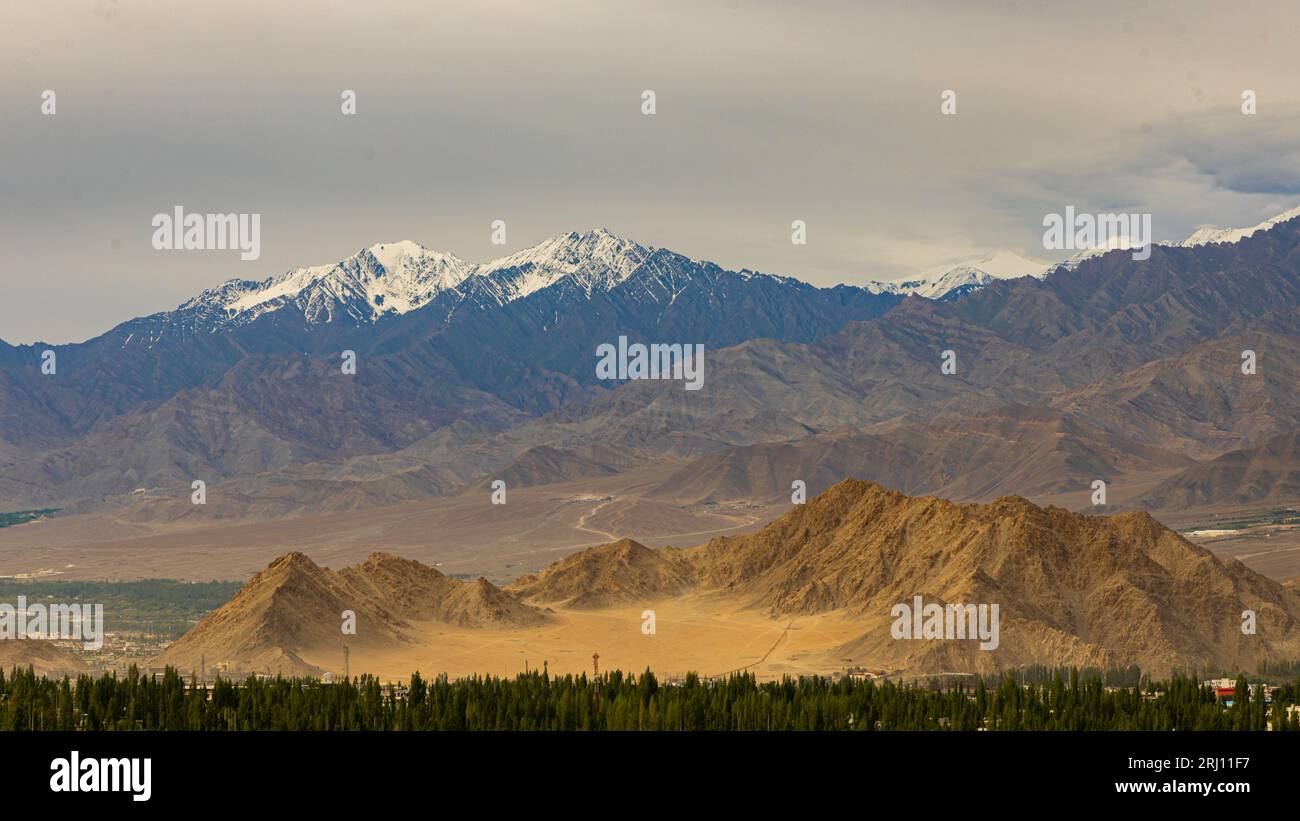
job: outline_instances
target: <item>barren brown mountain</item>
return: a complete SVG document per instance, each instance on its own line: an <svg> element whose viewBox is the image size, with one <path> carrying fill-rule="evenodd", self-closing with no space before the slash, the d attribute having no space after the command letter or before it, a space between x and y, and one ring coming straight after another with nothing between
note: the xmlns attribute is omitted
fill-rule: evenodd
<svg viewBox="0 0 1300 821"><path fill-rule="evenodd" d="M524 576L509 586L507 590L529 601L583 609L644 602L680 594L693 585L687 570L679 560L680 552L672 549L652 550L629 538L592 548L570 556L539 574Z"/></svg>
<svg viewBox="0 0 1300 821"><path fill-rule="evenodd" d="M841 649L842 655L915 670L986 670L1021 664L1137 665L1164 672L1174 667L1256 668L1263 660L1300 658L1300 601L1294 593L1234 562L1225 562L1178 536L1141 511L1100 518L1037 506L1014 496L987 505L954 503L929 497L911 498L869 483L848 479L752 535L717 539L687 556L702 585L734 592L775 614L803 615L845 608L862 617L865 631ZM890 608L920 594L927 603L999 604L1002 638L996 652L979 651L974 642L897 641L890 635ZM1258 633L1247 636L1240 630L1245 609L1258 613Z"/></svg>
<svg viewBox="0 0 1300 821"><path fill-rule="evenodd" d="M71 676L91 672L91 668L81 658L77 652L46 640L0 640L0 669L7 673L13 668L24 668L31 667L38 674L52 677Z"/></svg>
<svg viewBox="0 0 1300 821"><path fill-rule="evenodd" d="M1294 335L1300 326L1300 313L1286 312L1269 316L1255 324L1264 328L1285 327L1289 333L1254 330L1204 342L1177 356L1154 360L1137 368L1061 394L1051 401L1054 408L1086 419L1104 429L1147 445L1183 453L1198 459L1217 456L1231 450L1252 446L1300 426L1300 336ZM1256 354L1256 373L1243 374L1241 353L1248 350Z"/></svg>
<svg viewBox="0 0 1300 821"><path fill-rule="evenodd" d="M1290 503L1300 498L1300 431L1293 430L1256 446L1230 452L1211 460L1194 465L1163 482L1137 504L1152 509L1174 508L1179 509L1214 506L1231 506Z"/></svg>
<svg viewBox="0 0 1300 821"><path fill-rule="evenodd" d="M646 459L627 449L598 444L573 448L558 448L546 445L530 448L519 455L512 463L493 473L490 479L481 483L485 488L493 480L503 481L508 488L526 487L579 479L609 476L646 462Z"/></svg>
<svg viewBox="0 0 1300 821"><path fill-rule="evenodd" d="M250 672L320 673L299 655L306 651L342 650L343 644L371 649L415 644L414 623L434 621L459 627L494 628L535 626L546 622L545 614L521 603L482 578L472 582L454 580L418 562L376 552L360 565L335 571L318 566L304 555L296 552L282 556L246 584L232 600L210 614L157 658L157 664L172 664L183 670L195 669L205 658L211 667L225 664L230 670ZM342 635L343 611L352 611L356 618L356 635Z"/></svg>
<svg viewBox="0 0 1300 821"><path fill-rule="evenodd" d="M866 479L913 494L930 493L958 499L989 500L1012 493L1031 495L1087 489L1094 479L1181 469L1194 464L1189 457L1135 441L1097 427L1086 420L1044 408L1008 405L963 418L898 426L869 433L842 431L808 437L795 442L765 443L733 448L688 463L650 492L686 504L732 500L776 501L790 496L792 480L804 480L810 494L819 492L846 476Z"/></svg>
<svg viewBox="0 0 1300 821"><path fill-rule="evenodd" d="M717 538L695 549L650 549L629 539L582 551L500 590L483 580L473 584L453 581L418 563L382 555L336 573L318 567L299 553L281 558L164 654L161 662L193 664L201 651L210 660L233 658L252 665L295 668L299 651L340 647L338 612L351 608L358 614L358 641L391 649L387 659L451 658L463 665L501 641L458 641L455 651L439 650L438 622L477 631L487 626L544 656L548 631L535 629L552 618L567 628L565 644L595 642L608 626L582 614L606 610L618 621L642 607L688 601L718 623L733 648L739 617L797 630L802 620L834 620L820 643L803 638L800 668L828 672L851 663L915 674L996 670L1020 665L1139 666L1158 674L1181 669L1255 670L1265 661L1300 659L1300 595L1234 561L1222 561L1139 511L1092 517L1007 496L990 504L959 504L931 497L910 497L861 480L845 480L751 535ZM895 604L912 604L917 595L927 604L998 605L1000 614L997 647L984 651L977 640L899 640L890 633ZM1242 634L1244 611L1256 613L1256 633Z"/></svg>

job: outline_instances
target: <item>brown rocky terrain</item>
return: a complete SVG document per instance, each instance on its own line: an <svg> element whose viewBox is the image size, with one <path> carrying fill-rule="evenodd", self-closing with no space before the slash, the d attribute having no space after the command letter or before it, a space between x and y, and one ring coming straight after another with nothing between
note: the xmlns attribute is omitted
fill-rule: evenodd
<svg viewBox="0 0 1300 821"><path fill-rule="evenodd" d="M46 640L21 639L0 641L0 669L7 673L13 668L24 668L31 667L38 674L52 677L71 676L91 672L90 666L83 661L77 652Z"/></svg>
<svg viewBox="0 0 1300 821"><path fill-rule="evenodd" d="M805 480L809 494L819 493L846 475L866 479L912 494L935 494L954 499L989 500L1009 494L1035 495L1088 488L1094 479L1175 471L1195 464L1190 457L1134 441L1097 427L1086 420L1044 408L1008 405L962 418L884 428L871 433L840 431L808 437L794 442L766 443L728 449L690 462L652 490L652 494L691 504L729 500L789 500L792 480Z"/></svg>
<svg viewBox="0 0 1300 821"><path fill-rule="evenodd" d="M541 573L525 576L510 585L507 590L525 600L580 609L604 607L648 601L680 594L694 585L689 570L679 559L680 552L672 549L653 550L633 540L624 539L617 542L588 549L567 557Z"/></svg>
<svg viewBox="0 0 1300 821"><path fill-rule="evenodd" d="M861 615L868 629L842 649L847 656L878 659L910 669L986 669L1027 663L1137 665L1156 670L1210 666L1254 668L1265 659L1300 658L1300 601L1294 593L1234 562L1223 562L1138 511L1105 517L1087 516L1007 496L988 505L961 505L930 497L910 498L870 483L847 480L752 535L718 539L688 554L701 585L732 591L775 614L803 615L844 608ZM969 642L899 642L889 635L890 608L915 596L943 603L999 603L1003 635L998 650L985 653ZM1258 635L1241 634L1241 613L1249 608L1259 615Z"/></svg>
<svg viewBox="0 0 1300 821"><path fill-rule="evenodd" d="M851 288L813 289L790 281L728 273L663 251L637 257L637 277L603 295L569 287L546 288L507 306L484 303L485 293L460 293L404 316L356 325L340 320L301 327L294 311L198 333L214 316L184 310L140 318L86 343L59 348L66 365L57 380L40 379L29 348L0 345L0 511L58 505L68 511L105 511L144 523L276 518L379 507L471 492L492 477L517 488L618 475L666 460L702 460L653 492L686 504L729 498L788 498L789 474L799 472L812 489L853 474L905 490L967 500L1064 494L1085 478L1125 479L1146 489L1164 475L1294 430L1300 419L1296 365L1300 352L1300 220L1291 219L1234 243L1191 247L1158 246L1142 265L1123 253L1106 253L1038 279L999 280L951 300L886 297ZM708 378L698 393L653 380L593 382L591 345L630 330L708 341ZM369 366L345 380L334 361L344 346L362 351ZM826 436L851 451L813 476ZM205 511L188 504L189 482L197 476L213 491ZM1248 347L1258 355L1258 374L1241 374L1240 353ZM944 375L938 363L943 350L956 352L957 372ZM846 441L845 432L885 440Z"/></svg>
<svg viewBox="0 0 1300 821"><path fill-rule="evenodd" d="M211 661L234 658L256 669L308 669L300 654L340 647L339 611L352 608L358 616L357 645L415 659L439 645L439 624L461 628L460 638L491 628L524 644L541 641L549 619L558 619L581 639L585 613L671 606L673 602L705 602L710 619L750 613L795 628L800 620L831 617L849 626L821 644L819 669L839 669L847 658L858 664L916 673L991 671L1020 665L1139 666L1156 673L1181 668L1255 670L1265 661L1300 659L1300 596L1293 587L1267 579L1235 561L1223 561L1171 531L1142 511L1092 517L1007 496L989 504L959 504L932 497L910 497L869 482L850 478L751 534L716 538L694 549L653 549L627 539L578 552L501 590L484 580L460 583L414 561L377 554L359 566L329 572L298 553L281 557L159 658L160 663L194 664L201 652ZM997 647L982 651L974 639L900 641L891 634L894 605L912 603L917 595L927 604L998 605L1000 616ZM1242 613L1257 613L1257 632L1242 634ZM734 644L734 622L718 634Z"/></svg>
<svg viewBox="0 0 1300 821"><path fill-rule="evenodd" d="M270 671L315 674L321 671L301 658L303 653L341 650L343 644L371 649L416 644L414 623L431 621L459 627L486 628L532 627L546 622L546 614L521 603L482 578L471 582L456 580L417 562L377 552L361 564L336 571L320 567L301 553L283 555L246 584L232 600L210 614L158 657L157 664L172 664L183 670L195 669L205 658L211 668L224 663L231 669L248 672ZM342 612L351 610L356 616L356 635L342 635Z"/></svg>
<svg viewBox="0 0 1300 821"><path fill-rule="evenodd" d="M510 488L536 486L572 480L610 476L644 463L645 459L626 449L597 444L578 448L559 448L548 445L540 445L526 450L508 465L497 471L483 485L489 485L491 480L501 480Z"/></svg>
<svg viewBox="0 0 1300 821"><path fill-rule="evenodd" d="M1300 426L1300 340L1298 318L1294 312L1269 316L1251 325L1254 330L1222 337L1197 345L1177 356L1153 360L1133 370L1054 396L1051 407L1089 420L1101 428L1141 443L1203 459L1257 444ZM1241 352L1255 351L1257 373L1243 375ZM1277 333L1273 328L1285 328L1289 333Z"/></svg>
<svg viewBox="0 0 1300 821"><path fill-rule="evenodd" d="M1300 431L1293 430L1253 447L1232 451L1210 460L1193 465L1161 483L1136 504L1151 509L1188 509L1212 506L1231 506L1287 503L1300 499Z"/></svg>

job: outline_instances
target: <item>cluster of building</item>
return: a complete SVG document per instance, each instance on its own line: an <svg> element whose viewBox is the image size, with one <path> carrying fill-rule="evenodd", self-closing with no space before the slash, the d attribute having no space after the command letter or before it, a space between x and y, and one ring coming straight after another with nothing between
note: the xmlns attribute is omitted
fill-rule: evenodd
<svg viewBox="0 0 1300 821"><path fill-rule="evenodd" d="M850 666L841 671L833 671L831 675L833 680L847 679L854 680L871 680L884 678L888 676L889 672L883 669L868 668L864 666Z"/></svg>
<svg viewBox="0 0 1300 821"><path fill-rule="evenodd" d="M1232 706L1236 692L1236 680L1229 678L1203 680L1202 686L1212 688L1219 703L1225 706ZM1265 703L1271 703L1277 687L1260 683L1248 684L1251 700L1257 700L1262 689L1264 696Z"/></svg>

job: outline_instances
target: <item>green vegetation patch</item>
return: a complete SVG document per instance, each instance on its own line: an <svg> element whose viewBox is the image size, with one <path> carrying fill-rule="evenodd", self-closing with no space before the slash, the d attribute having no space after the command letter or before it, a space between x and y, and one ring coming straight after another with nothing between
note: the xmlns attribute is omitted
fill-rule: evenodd
<svg viewBox="0 0 1300 821"><path fill-rule="evenodd" d="M0 513L0 528L22 524L51 516L58 512L60 508L51 508L47 509L40 509Z"/></svg>
<svg viewBox="0 0 1300 821"><path fill-rule="evenodd" d="M0 579L0 602L15 603L18 596L24 596L28 602L100 603L104 605L105 632L134 633L172 639L178 638L205 615L228 601L242 585L237 581L188 582L174 580L158 579L124 582L96 581L61 581Z"/></svg>

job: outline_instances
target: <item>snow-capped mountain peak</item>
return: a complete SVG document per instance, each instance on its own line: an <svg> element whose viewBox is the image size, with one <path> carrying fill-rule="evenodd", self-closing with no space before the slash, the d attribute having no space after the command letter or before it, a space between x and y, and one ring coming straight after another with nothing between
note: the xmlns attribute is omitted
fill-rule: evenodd
<svg viewBox="0 0 1300 821"><path fill-rule="evenodd" d="M385 316L409 313L448 293L448 314L463 302L484 307L503 305L562 282L587 294L611 290L644 267L657 250L622 238L603 228L562 234L481 265L470 263L450 253L431 250L411 240L374 244L334 264L297 268L259 282L235 279L200 294L171 314L189 328L213 331L222 326L243 325L288 306L296 307L310 325L346 317L356 322L373 322ZM871 292L948 299L982 288L994 280L1034 276L1040 278L1055 270L1072 269L1084 260L1130 244L1122 237L1105 248L1084 250L1062 263L1049 265L1003 250L934 268L908 280L865 283ZM1201 228L1182 241L1159 244L1184 248L1238 241L1300 216L1298 207L1251 227L1242 229ZM741 277L758 276L746 270Z"/></svg>
<svg viewBox="0 0 1300 821"><path fill-rule="evenodd" d="M517 299L549 286L562 278L572 276L575 282L586 291L606 290L624 280L643 263L653 250L617 236L602 228L579 233L571 232L553 237L533 246L478 266L475 272L476 276L499 278L505 301Z"/></svg>
<svg viewBox="0 0 1300 821"><path fill-rule="evenodd" d="M569 232L485 264L472 264L452 254L430 250L411 240L374 244L334 264L297 268L262 281L232 280L183 304L179 311L201 319L210 318L221 324L241 325L290 305L297 307L310 323L328 322L341 315L366 323L386 315L403 314L424 306L444 292L456 290L471 279L492 300L502 304L518 299L569 277L585 291L606 290L624 281L654 250L619 237L602 228L581 233Z"/></svg>
<svg viewBox="0 0 1300 821"><path fill-rule="evenodd" d="M428 249L408 239L396 242L375 244L365 249L375 260L387 270L391 272L420 270L429 264L469 268L470 264L452 255Z"/></svg>
<svg viewBox="0 0 1300 821"><path fill-rule="evenodd" d="M261 282L233 280L215 291L206 292L180 308L218 308L228 321L241 324L291 304L299 308L310 322L330 321L340 312L359 321L371 321L385 314L404 313L425 304L440 293L457 286L472 274L473 266L453 255L429 250L411 241L372 245L334 264L299 268ZM213 306L214 297L221 304Z"/></svg>
<svg viewBox="0 0 1300 821"><path fill-rule="evenodd" d="M1249 237L1258 231L1270 229L1278 224L1300 217L1300 207L1296 207L1249 228L1230 229L1211 227L1203 227L1198 229L1185 239L1180 241L1168 244L1178 247L1193 247L1217 243L1233 243Z"/></svg>
<svg viewBox="0 0 1300 821"><path fill-rule="evenodd" d="M1182 247L1187 248L1222 243L1235 243L1252 236L1257 232L1267 230L1281 223L1300 217L1300 207L1296 207L1249 228L1222 228L1207 226L1199 228L1184 240L1159 242L1154 244L1165 247ZM1121 249L1127 250L1135 247L1128 237L1112 237L1106 245L1080 251L1059 264L1052 266L1052 269L1061 268L1067 270L1074 270L1085 260L1102 255L1112 250Z"/></svg>
<svg viewBox="0 0 1300 821"><path fill-rule="evenodd" d="M1009 279L1027 276L1041 277L1047 268L1045 263L1027 259L1009 251L994 251L976 258L934 268L913 279L889 282L871 282L866 285L868 289L878 293L912 294L932 299L949 298L978 289L997 279Z"/></svg>

